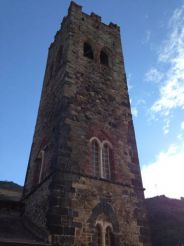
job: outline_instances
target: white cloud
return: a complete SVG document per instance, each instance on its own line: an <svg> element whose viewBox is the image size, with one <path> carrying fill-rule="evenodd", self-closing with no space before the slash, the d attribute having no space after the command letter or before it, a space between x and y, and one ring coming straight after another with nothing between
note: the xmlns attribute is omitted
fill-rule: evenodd
<svg viewBox="0 0 184 246"><path fill-rule="evenodd" d="M163 75L158 69L153 67L153 68L150 69L145 75L145 80L149 82L153 82L157 83L161 81L163 77Z"/></svg>
<svg viewBox="0 0 184 246"><path fill-rule="evenodd" d="M138 109L134 106L133 105L132 99L130 97L131 111L132 115L135 117L139 116L138 115Z"/></svg>
<svg viewBox="0 0 184 246"><path fill-rule="evenodd" d="M181 129L184 130L184 121L182 122L181 123Z"/></svg>
<svg viewBox="0 0 184 246"><path fill-rule="evenodd" d="M174 13L169 22L168 29L168 37L163 43L159 53L158 60L158 65L162 64L161 68L165 67L165 69L159 70L155 67L150 69L146 75L146 79L150 81L160 81L161 85L159 89L159 97L152 105L151 109L151 113L155 115L156 114L166 119L170 118L172 111L177 109L184 110L184 5L174 11ZM167 128L167 126L164 127Z"/></svg>
<svg viewBox="0 0 184 246"><path fill-rule="evenodd" d="M155 161L150 164L143 167L142 170L142 175L144 187L146 188L145 195L147 197L152 197L158 195L162 195L164 194L169 197L174 198L179 198L184 195L184 142L180 146L174 145L170 145L167 151L159 153L159 154Z"/></svg>
<svg viewBox="0 0 184 246"><path fill-rule="evenodd" d="M170 125L170 119L165 119L164 122L163 131L165 135L169 133Z"/></svg>
<svg viewBox="0 0 184 246"><path fill-rule="evenodd" d="M137 102L137 105L145 105L146 103L147 102L143 99L139 99Z"/></svg>
<svg viewBox="0 0 184 246"><path fill-rule="evenodd" d="M131 82L132 78L132 74L130 72L127 76L128 88L129 91L133 89L133 86Z"/></svg>
<svg viewBox="0 0 184 246"><path fill-rule="evenodd" d="M133 107L131 108L132 114L135 118L136 117L138 116L138 111L136 107Z"/></svg>
<svg viewBox="0 0 184 246"><path fill-rule="evenodd" d="M177 137L178 140L181 141L184 139L183 135L182 134L178 134Z"/></svg>

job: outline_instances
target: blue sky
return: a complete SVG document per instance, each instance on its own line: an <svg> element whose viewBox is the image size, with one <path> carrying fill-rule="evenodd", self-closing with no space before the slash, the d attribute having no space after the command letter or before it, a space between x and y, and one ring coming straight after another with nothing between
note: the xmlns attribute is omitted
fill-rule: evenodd
<svg viewBox="0 0 184 246"><path fill-rule="evenodd" d="M123 0L76 0L77 3L83 6L83 11L87 13L95 12L102 17L103 22L107 23L112 22L116 23L121 27L122 41L131 102L142 174L147 197L164 194L170 197L177 197L184 196L184 113L184 1L180 0ZM12 180L23 185L33 135L46 62L48 48L56 32L59 28L63 17L67 12L70 0L26 0L0 0L0 7L0 125L0 180Z"/></svg>

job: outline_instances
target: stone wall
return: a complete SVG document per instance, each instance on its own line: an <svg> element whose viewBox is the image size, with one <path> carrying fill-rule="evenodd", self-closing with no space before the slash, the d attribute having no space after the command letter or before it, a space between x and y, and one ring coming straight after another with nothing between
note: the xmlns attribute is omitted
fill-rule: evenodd
<svg viewBox="0 0 184 246"><path fill-rule="evenodd" d="M28 195L24 199L23 201L25 205L24 214L25 222L27 219L29 223L26 225L29 227L33 227L29 229L33 230L35 234L41 237L47 237L43 239L45 239L47 242L48 238L47 219L47 215L49 207L49 199L50 191L51 177L47 179L40 185Z"/></svg>
<svg viewBox="0 0 184 246"><path fill-rule="evenodd" d="M67 172L63 173L59 172L53 176L52 189L52 193L50 197L50 208L48 212L48 228L52 236L52 242L61 245L64 243L71 245L96 245L95 224L97 220L101 220L103 216L106 222L112 224L114 234L116 241L116 245L129 246L145 246L150 245L146 211L144 205L142 190L135 190L133 186L119 184L104 180Z"/></svg>
<svg viewBox="0 0 184 246"><path fill-rule="evenodd" d="M119 245L138 245L142 246L146 242L141 242L140 237L140 230L145 229L143 225L138 224L137 219L135 215L137 209L141 209L137 203L137 197L132 188L115 184L105 181L98 181L91 179L82 177L79 182L73 184L73 186L77 190L72 198L72 205L78 213L78 217L74 218L74 222L77 222L81 224L81 228L76 229L75 233L76 233L75 241L76 245L81 245L82 242L84 245L88 245L91 243L95 245L94 229L96 220L103 214L107 217L106 220L111 222L113 226L115 235L119 238ZM145 222L143 213L142 215L142 222Z"/></svg>
<svg viewBox="0 0 184 246"><path fill-rule="evenodd" d="M66 63L68 51L69 40L68 26L69 18L64 18L60 31L55 36L54 46L52 43L49 49L48 58L45 73L39 108L38 113L33 139L28 166L24 188L24 196L33 190L37 186L39 182L40 164L37 160L41 151L44 150L45 152L42 180L44 179L52 173L56 167L58 155L58 142L61 138L59 134L62 134L62 141L65 142L65 139L68 137L67 130L64 125L61 133L60 132L60 125L61 121L64 124L65 118L67 114L69 102L68 98L63 96L64 90L64 86L66 82L68 75L66 67Z"/></svg>

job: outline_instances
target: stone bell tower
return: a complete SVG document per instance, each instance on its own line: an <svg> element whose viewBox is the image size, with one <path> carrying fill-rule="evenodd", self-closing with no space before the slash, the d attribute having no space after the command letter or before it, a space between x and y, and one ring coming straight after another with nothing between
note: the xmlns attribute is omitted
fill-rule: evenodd
<svg viewBox="0 0 184 246"><path fill-rule="evenodd" d="M25 217L30 220L39 235L54 245L97 246L150 246L149 233L144 205L144 197L134 131L130 106L120 38L120 30L118 26L112 23L107 25L101 22L101 18L95 14L88 15L82 12L82 7L71 1L67 16L63 20L61 28L56 34L54 41L50 46L49 51L39 109L24 188Z"/></svg>

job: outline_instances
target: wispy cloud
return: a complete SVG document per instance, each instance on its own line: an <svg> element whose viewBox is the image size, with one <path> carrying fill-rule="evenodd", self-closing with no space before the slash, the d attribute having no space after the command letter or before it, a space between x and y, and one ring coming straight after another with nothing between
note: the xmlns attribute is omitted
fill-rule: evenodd
<svg viewBox="0 0 184 246"><path fill-rule="evenodd" d="M141 106L139 105L145 105L146 103L147 102L143 99L139 99L137 102L137 105Z"/></svg>
<svg viewBox="0 0 184 246"><path fill-rule="evenodd" d="M170 119L169 118L165 118L164 121L163 132L165 135L169 133L170 125Z"/></svg>
<svg viewBox="0 0 184 246"><path fill-rule="evenodd" d="M152 104L151 109L151 113L154 115L158 115L166 119L169 119L173 111L177 109L184 110L184 4L182 6L174 11L173 15L169 21L168 28L168 35L166 40L162 44L158 57L158 64L150 69L147 73L145 77L148 81L156 81L160 83L159 94L159 98ZM166 125L165 125L164 129L169 129L168 120L165 120ZM158 70L156 66L162 67L162 70Z"/></svg>
<svg viewBox="0 0 184 246"><path fill-rule="evenodd" d="M148 43L150 41L151 35L151 31L149 30L147 30L145 34L145 36L142 42L144 44Z"/></svg>
<svg viewBox="0 0 184 246"><path fill-rule="evenodd" d="M160 152L155 161L147 165L142 168L142 175L144 187L146 188L145 195L147 197L152 197L158 195L162 195L164 194L169 197L175 198L179 198L184 195L184 181L183 176L184 170L184 166L183 162L184 158L184 151L183 153L184 146L184 142L179 145L174 144L170 145L167 151Z"/></svg>
<svg viewBox="0 0 184 246"><path fill-rule="evenodd" d="M133 116L136 117L138 116L138 110L136 106L134 105L133 104L132 100L130 97L131 111Z"/></svg>
<svg viewBox="0 0 184 246"><path fill-rule="evenodd" d="M133 86L131 82L132 78L132 74L130 73L128 73L127 77L128 85L128 89L129 91L133 89Z"/></svg>
<svg viewBox="0 0 184 246"><path fill-rule="evenodd" d="M164 76L157 68L152 67L145 75L145 80L149 82L152 82L157 83L161 81Z"/></svg>
<svg viewBox="0 0 184 246"><path fill-rule="evenodd" d="M135 107L133 107L131 108L132 114L135 118L136 117L138 116L138 109Z"/></svg>
<svg viewBox="0 0 184 246"><path fill-rule="evenodd" d="M184 130L184 121L182 122L181 123L181 129Z"/></svg>

